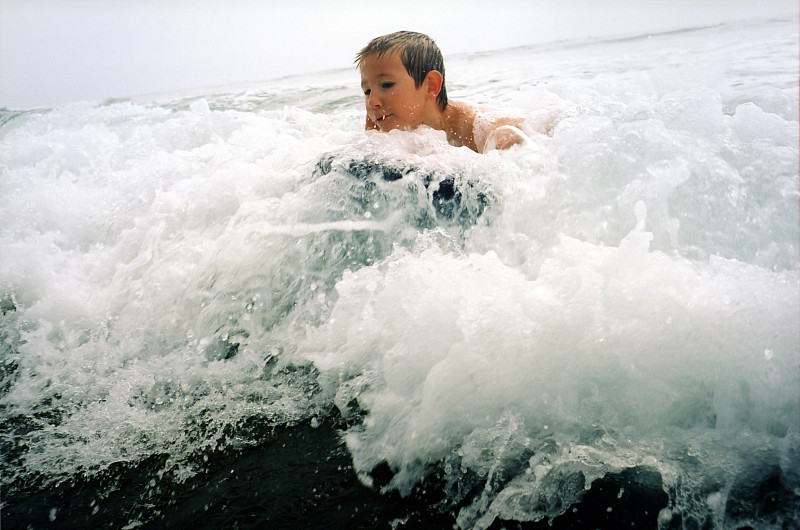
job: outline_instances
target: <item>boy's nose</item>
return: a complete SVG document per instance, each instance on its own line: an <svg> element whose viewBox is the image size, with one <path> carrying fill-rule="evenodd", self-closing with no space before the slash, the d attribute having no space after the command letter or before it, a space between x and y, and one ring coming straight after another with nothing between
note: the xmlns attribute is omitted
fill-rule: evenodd
<svg viewBox="0 0 800 530"><path fill-rule="evenodd" d="M371 92L368 98L368 103L367 101L368 106L373 108L380 107L380 101L378 97L373 93L375 92Z"/></svg>

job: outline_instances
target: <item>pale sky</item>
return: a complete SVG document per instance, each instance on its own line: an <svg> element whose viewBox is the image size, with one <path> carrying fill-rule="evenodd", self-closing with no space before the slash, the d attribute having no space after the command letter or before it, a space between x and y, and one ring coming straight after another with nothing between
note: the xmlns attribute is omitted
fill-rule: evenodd
<svg viewBox="0 0 800 530"><path fill-rule="evenodd" d="M93 100L260 81L288 75L351 67L355 53L375 36L402 29L425 32L435 39L446 57L455 53L482 51L558 40L615 35L628 35L718 24L726 21L798 15L797 0L462 0L458 1L408 0L401 2L356 0L337 2L322 0L291 1L253 0L0 0L0 108L22 109L53 106L80 100Z"/></svg>

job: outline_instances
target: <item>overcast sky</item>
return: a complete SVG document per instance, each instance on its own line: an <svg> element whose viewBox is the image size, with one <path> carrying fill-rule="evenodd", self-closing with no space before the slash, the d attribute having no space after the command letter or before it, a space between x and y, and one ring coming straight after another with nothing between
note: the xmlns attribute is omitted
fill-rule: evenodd
<svg viewBox="0 0 800 530"><path fill-rule="evenodd" d="M727 21L775 16L798 16L798 0L471 0L449 1L421 0L293 0L0 0L0 107L19 109L58 105L77 100L93 100L264 80L294 74L350 67L355 53L375 36L402 29L421 31L433 36L445 55L592 36L625 35L715 24Z"/></svg>

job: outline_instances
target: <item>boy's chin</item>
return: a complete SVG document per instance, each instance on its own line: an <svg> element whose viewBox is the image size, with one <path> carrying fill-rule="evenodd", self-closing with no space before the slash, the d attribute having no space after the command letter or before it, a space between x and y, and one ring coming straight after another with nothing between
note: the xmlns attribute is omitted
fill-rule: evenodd
<svg viewBox="0 0 800 530"><path fill-rule="evenodd" d="M388 132L395 129L399 128L398 124L394 122L391 118L381 121L375 121L378 127L381 132Z"/></svg>
<svg viewBox="0 0 800 530"><path fill-rule="evenodd" d="M379 123L378 127L381 132L387 132L395 130L412 130L416 128L416 125L405 124L396 122L395 120L390 119L383 123Z"/></svg>

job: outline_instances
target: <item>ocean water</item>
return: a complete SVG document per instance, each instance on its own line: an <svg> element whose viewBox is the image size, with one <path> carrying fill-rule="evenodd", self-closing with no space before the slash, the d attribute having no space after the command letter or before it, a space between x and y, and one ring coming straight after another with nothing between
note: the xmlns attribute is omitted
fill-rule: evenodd
<svg viewBox="0 0 800 530"><path fill-rule="evenodd" d="M255 496L233 510L207 500L193 512L189 493L224 465L234 481L247 454L269 460L272 471L254 475L244 487L250 495L262 484L275 486L274 498L290 497L292 475L320 471L322 446L337 455L338 469L388 514L376 527L412 528L424 510L456 528L612 527L705 528L788 528L800 526L800 338L798 128L798 26L780 18L602 40L569 41L447 58L449 96L495 106L525 109L529 144L485 155L449 146L438 131L366 133L356 70L338 70L250 85L21 111L0 109L0 449L1 519L11 527L159 527L181 510L191 519L228 516L226 527L246 527L259 517L277 529L301 523L303 510L273 513ZM595 492L608 490L620 502L646 493L655 509L636 515L602 504L603 518L575 519ZM368 527L337 519L344 507L333 502L318 511L317 527ZM326 440L290 454L277 451L315 434Z"/></svg>

